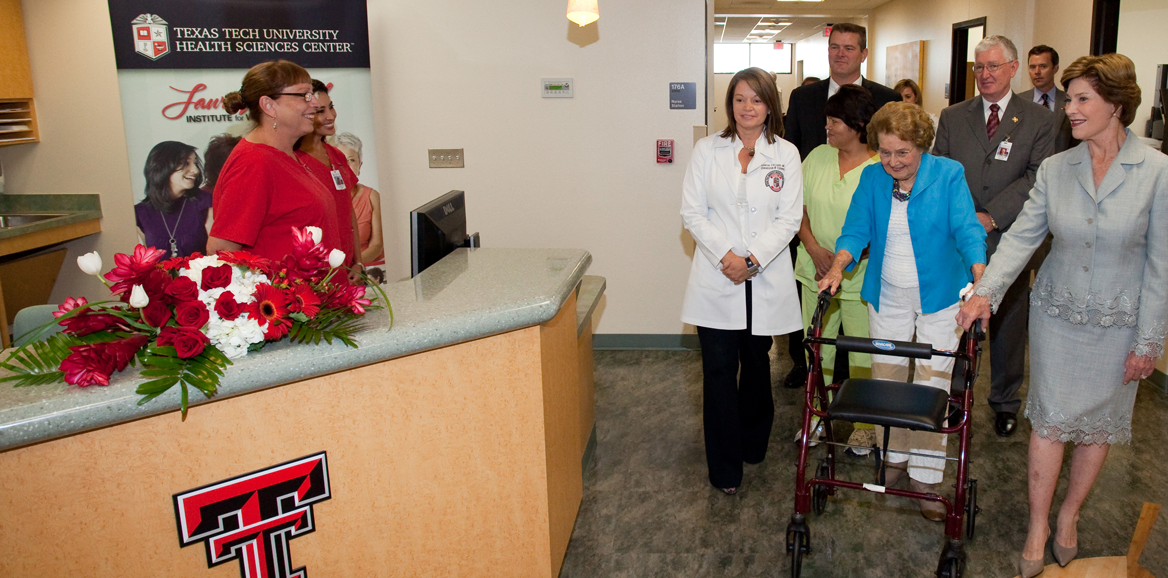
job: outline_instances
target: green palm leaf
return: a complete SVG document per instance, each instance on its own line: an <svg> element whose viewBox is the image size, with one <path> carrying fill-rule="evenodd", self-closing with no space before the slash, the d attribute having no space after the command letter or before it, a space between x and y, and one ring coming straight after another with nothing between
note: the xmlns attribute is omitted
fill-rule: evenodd
<svg viewBox="0 0 1168 578"><path fill-rule="evenodd" d="M155 378L139 385L135 392L143 396L137 403L142 406L177 385L181 387L181 398L182 420L186 418L189 402L189 387L193 387L209 398L217 392L219 378L224 375L224 368L233 363L214 346L208 345L200 355L185 359L179 358L174 347L154 344L146 348L146 353L141 360L144 368L141 375Z"/></svg>

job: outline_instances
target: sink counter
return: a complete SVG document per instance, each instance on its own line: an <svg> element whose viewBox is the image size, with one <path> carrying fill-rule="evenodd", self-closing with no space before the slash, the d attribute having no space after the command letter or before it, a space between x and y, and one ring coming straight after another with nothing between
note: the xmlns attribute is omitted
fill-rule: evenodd
<svg viewBox="0 0 1168 578"><path fill-rule="evenodd" d="M0 228L0 256L31 250L74 239L90 234L100 232L100 220L102 216L99 194L36 194L20 195L2 194L0 198L0 215L42 215L51 214L60 216L15 226Z"/></svg>

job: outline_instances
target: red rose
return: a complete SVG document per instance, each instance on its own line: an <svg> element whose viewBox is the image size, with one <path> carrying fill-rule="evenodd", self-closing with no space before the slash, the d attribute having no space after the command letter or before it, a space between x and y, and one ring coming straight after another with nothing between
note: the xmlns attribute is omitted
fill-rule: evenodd
<svg viewBox="0 0 1168 578"><path fill-rule="evenodd" d="M217 299L214 307L217 314L224 320L235 320L239 315L245 311L245 307L236 301L232 292L226 290Z"/></svg>
<svg viewBox="0 0 1168 578"><path fill-rule="evenodd" d="M176 302L186 302L195 300L198 296L198 287L194 281L187 277L180 276L172 282L166 288L165 293L169 296Z"/></svg>
<svg viewBox="0 0 1168 578"><path fill-rule="evenodd" d="M160 302L165 301L167 287L172 283L173 279L170 274L162 270L154 269L141 279L141 283L152 304L155 300ZM123 294L123 300L128 302L129 292Z"/></svg>
<svg viewBox="0 0 1168 578"><path fill-rule="evenodd" d="M152 327L161 328L170 320L172 313L169 307L161 301L152 299L148 305L141 310L141 315L144 322Z"/></svg>
<svg viewBox="0 0 1168 578"><path fill-rule="evenodd" d="M204 292L213 289L226 287L231 283L233 266L224 264L220 266L204 268L202 272L202 279L200 287Z"/></svg>
<svg viewBox="0 0 1168 578"><path fill-rule="evenodd" d="M174 346L179 357L184 359L193 357L202 353L209 340L200 330L187 327L165 327L160 333L157 341L160 346Z"/></svg>
<svg viewBox="0 0 1168 578"><path fill-rule="evenodd" d="M201 328L209 319L209 313L205 305L199 300L181 303L175 307L175 320L182 326L197 329Z"/></svg>

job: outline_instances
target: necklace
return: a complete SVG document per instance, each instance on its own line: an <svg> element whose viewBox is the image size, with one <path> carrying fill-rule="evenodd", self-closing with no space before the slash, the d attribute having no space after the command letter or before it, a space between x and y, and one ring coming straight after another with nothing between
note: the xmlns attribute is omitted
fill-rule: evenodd
<svg viewBox="0 0 1168 578"><path fill-rule="evenodd" d="M753 157L755 154L755 147L749 147L747 152L749 157Z"/></svg>
<svg viewBox="0 0 1168 578"><path fill-rule="evenodd" d="M307 166L300 158L299 155L294 154L293 156L295 159L305 171L312 175L312 171Z"/></svg>
<svg viewBox="0 0 1168 578"><path fill-rule="evenodd" d="M178 250L175 235L178 229L187 200L185 197L173 230L173 232L167 223L165 213L161 214L163 223L169 236L169 240L171 255L172 258L178 257Z"/></svg>
<svg viewBox="0 0 1168 578"><path fill-rule="evenodd" d="M901 190L899 180L894 179L893 189L892 194L894 199L898 200L903 202L908 200L911 194L911 189L904 191Z"/></svg>

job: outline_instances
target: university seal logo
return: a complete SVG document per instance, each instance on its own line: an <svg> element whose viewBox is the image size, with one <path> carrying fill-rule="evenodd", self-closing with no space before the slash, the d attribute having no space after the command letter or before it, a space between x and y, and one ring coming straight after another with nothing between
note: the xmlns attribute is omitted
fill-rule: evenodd
<svg viewBox="0 0 1168 578"><path fill-rule="evenodd" d="M778 192L782 190L784 183L784 173L780 170L772 170L766 175L764 183L774 192Z"/></svg>
<svg viewBox="0 0 1168 578"><path fill-rule="evenodd" d="M134 39L135 49L137 53L156 61L170 52L167 22L157 15L147 14L140 15L131 22Z"/></svg>
<svg viewBox="0 0 1168 578"><path fill-rule="evenodd" d="M306 567L293 568L289 543L292 539L314 531L313 504L331 499L326 452L310 456L178 494L173 496L180 546L184 547L201 542L205 545L208 568L233 560L239 561L241 578L307 578Z"/></svg>

